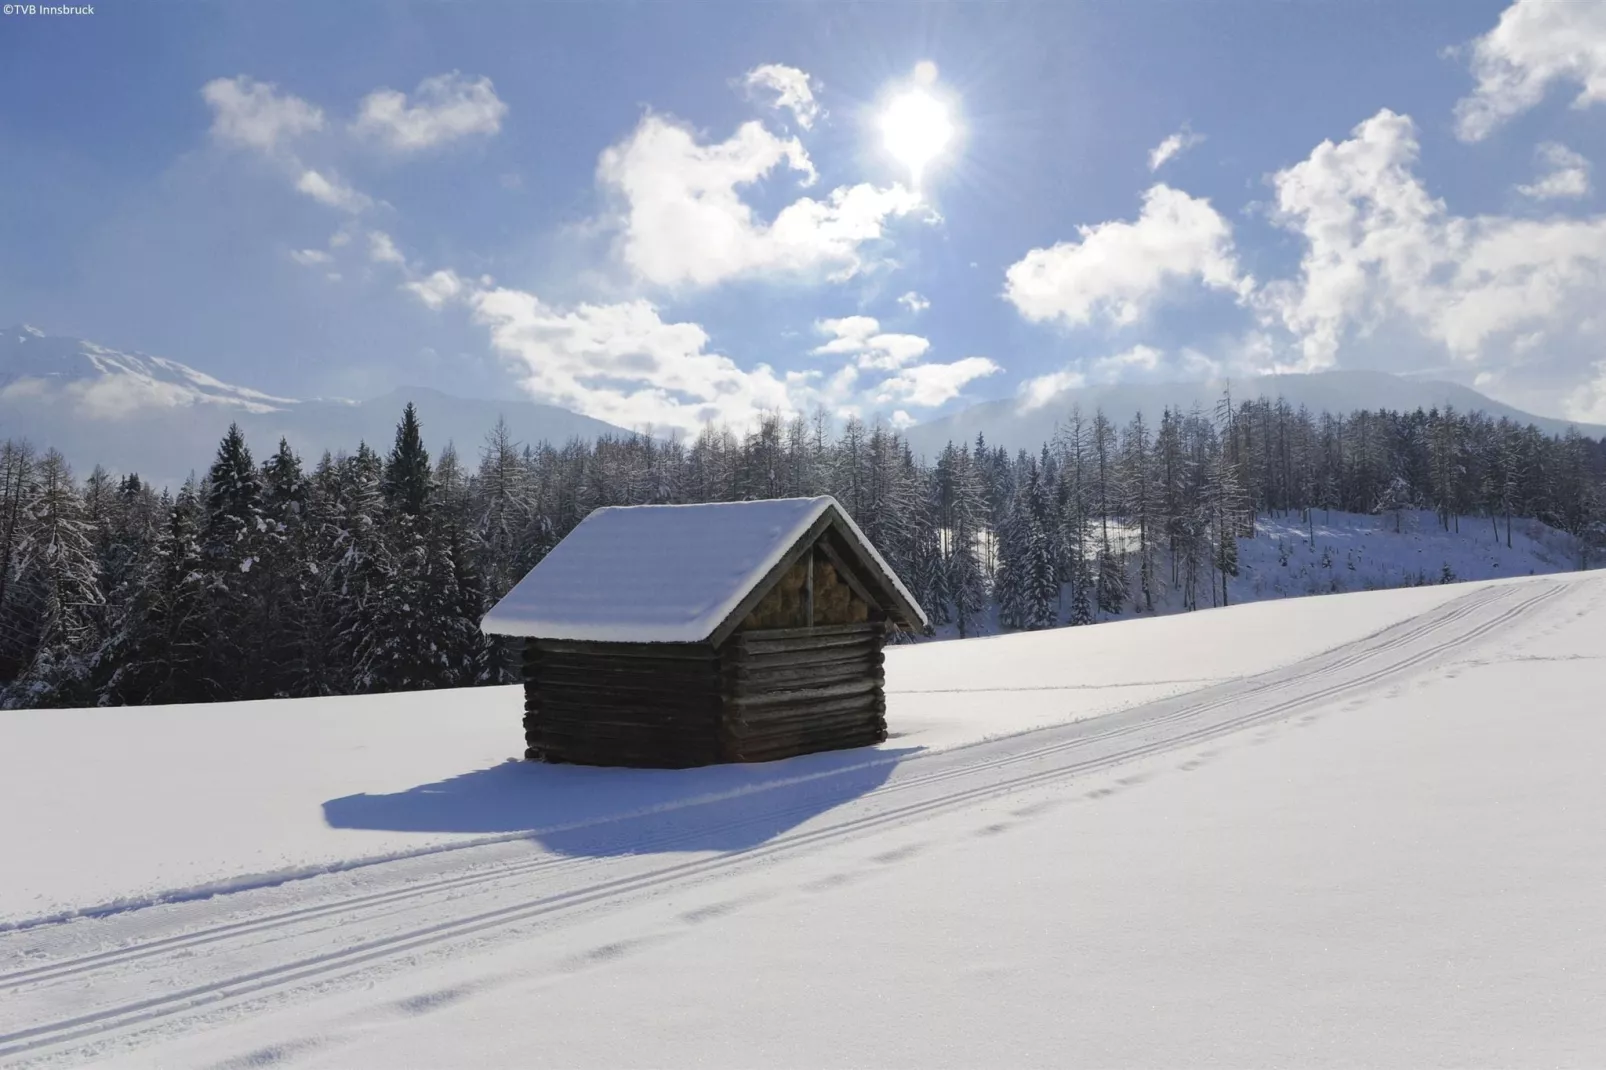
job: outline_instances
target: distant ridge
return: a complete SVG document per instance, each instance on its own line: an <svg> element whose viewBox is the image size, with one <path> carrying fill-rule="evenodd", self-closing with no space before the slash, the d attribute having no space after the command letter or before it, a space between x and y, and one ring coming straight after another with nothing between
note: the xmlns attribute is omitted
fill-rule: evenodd
<svg viewBox="0 0 1606 1070"><path fill-rule="evenodd" d="M1041 407L1024 410L1018 398L979 403L944 417L906 428L905 435L915 453L932 458L950 442L973 442L980 432L991 445L1033 450L1052 437L1056 427L1078 405L1087 417L1100 407L1113 422L1123 426L1140 410L1153 423L1167 406L1185 411L1196 405L1211 413L1226 383L1219 381L1094 386L1063 391ZM1495 418L1503 417L1557 436L1573 425L1592 438L1606 437L1606 427L1534 415L1494 400L1470 388L1445 381L1411 379L1383 372L1339 370L1319 373L1248 377L1229 383L1235 402L1258 397L1283 398L1296 409L1302 405L1314 412L1349 413L1356 410L1386 409L1411 411L1449 405L1462 412L1482 411Z"/></svg>
<svg viewBox="0 0 1606 1070"><path fill-rule="evenodd" d="M382 451L389 448L402 407L410 400L417 405L432 456L452 441L467 464L475 463L484 436L503 416L516 441L531 444L629 433L617 426L555 406L533 402L464 399L426 388L402 388L366 401L286 399L224 382L188 365L158 357L120 351L88 341L51 335L25 324L0 331L0 438L26 438L38 446L60 449L81 477L98 463L117 473L136 471L155 484L176 488L191 471L204 472L231 420L239 423L259 461L285 437L310 466L324 450L351 452L363 441Z"/></svg>

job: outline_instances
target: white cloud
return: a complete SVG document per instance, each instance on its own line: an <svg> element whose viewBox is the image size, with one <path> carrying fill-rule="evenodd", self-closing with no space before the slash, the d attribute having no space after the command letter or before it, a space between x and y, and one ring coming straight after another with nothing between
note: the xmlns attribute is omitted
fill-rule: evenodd
<svg viewBox="0 0 1606 1070"><path fill-rule="evenodd" d="M372 205L371 199L343 182L337 177L325 175L315 170L304 170L296 183L296 190L323 204L352 213L360 213Z"/></svg>
<svg viewBox="0 0 1606 1070"><path fill-rule="evenodd" d="M901 402L920 407L936 407L958 396L965 386L974 380L995 374L1004 369L988 358L975 356L944 364L926 364L904 369L894 376L882 382L876 392L875 399L880 405Z"/></svg>
<svg viewBox="0 0 1606 1070"><path fill-rule="evenodd" d="M377 263L392 263L405 266L405 257L400 253L391 237L387 233L380 231L369 231L369 256L371 261Z"/></svg>
<svg viewBox="0 0 1606 1070"><path fill-rule="evenodd" d="M930 342L924 337L909 334L883 333L877 320L866 316L852 316L843 318L822 320L816 323L816 329L832 339L810 351L818 355L849 355L854 357L859 368L869 370L895 370L916 361L930 349Z"/></svg>
<svg viewBox="0 0 1606 1070"><path fill-rule="evenodd" d="M644 300L556 307L529 292L497 286L487 276L473 282L446 268L402 286L432 310L459 303L490 331L492 346L514 365L527 392L539 399L627 427L653 426L694 431L712 420L747 427L762 413L797 414L822 403L840 412L858 412L860 400L880 406L932 407L954 398L968 382L1002 370L993 361L976 356L947 364L908 365L930 347L923 337L882 334L870 317L847 317L818 325L834 337L816 352L849 358L835 371L778 372L764 363L746 370L727 356L711 351L709 334L697 323L665 321L656 305Z"/></svg>
<svg viewBox="0 0 1606 1070"><path fill-rule="evenodd" d="M312 249L299 249L290 251L291 258L299 264L310 266L328 264L332 259L331 254L322 250Z"/></svg>
<svg viewBox="0 0 1606 1070"><path fill-rule="evenodd" d="M1538 105L1556 82L1579 86L1572 106L1580 108L1606 101L1606 4L1591 0L1518 0L1504 11L1494 29L1471 43L1471 69L1477 83L1472 93L1456 104L1457 135L1465 141L1479 141L1508 120Z"/></svg>
<svg viewBox="0 0 1606 1070"><path fill-rule="evenodd" d="M1164 355L1162 351L1152 346L1139 344L1125 351L1097 359L1092 364L1092 378L1102 382L1115 382L1127 378L1141 377L1154 372L1160 367Z"/></svg>
<svg viewBox="0 0 1606 1070"><path fill-rule="evenodd" d="M766 411L794 412L789 391L791 377L782 378L766 365L743 371L731 358L707 350L711 339L696 323L665 323L654 305L642 300L605 305L583 304L567 311L550 307L533 294L509 289L478 290L468 298L476 320L490 329L493 347L519 367L524 387L534 396L626 427L652 426L693 431L710 421L723 420L744 427Z"/></svg>
<svg viewBox="0 0 1606 1070"><path fill-rule="evenodd" d="M466 286L462 278L453 271L448 269L436 271L423 280L414 280L402 284L402 288L412 293L429 308L437 310L465 293Z"/></svg>
<svg viewBox="0 0 1606 1070"><path fill-rule="evenodd" d="M1577 375L1562 366L1593 344L1571 349L1566 338L1579 335L1606 284L1606 217L1534 220L1495 216L1459 217L1430 195L1412 170L1419 151L1412 120L1385 110L1355 128L1349 141L1319 144L1307 160L1274 175L1275 221L1307 242L1299 277L1265 287L1257 301L1267 324L1277 323L1293 334L1302 354L1296 370L1313 370L1334 365L1342 348L1388 328L1390 352L1398 352L1400 332L1404 331L1473 364L1494 357L1527 362L1529 382L1542 372L1554 376ZM1538 330L1549 339L1541 352L1521 341Z"/></svg>
<svg viewBox="0 0 1606 1070"><path fill-rule="evenodd" d="M1163 139L1149 154L1149 167L1151 172L1156 171L1167 162L1203 142L1205 137L1192 131L1185 125L1183 128Z"/></svg>
<svg viewBox="0 0 1606 1070"><path fill-rule="evenodd" d="M1582 422L1606 424L1606 359L1593 364L1593 377L1568 393L1563 402L1563 412L1570 419Z"/></svg>
<svg viewBox="0 0 1606 1070"><path fill-rule="evenodd" d="M387 88L376 90L363 99L353 129L362 135L375 137L394 150L401 152L420 151L471 135L495 135L508 108L497 95L489 78L468 79L456 71L424 79L415 90L412 104L405 93Z"/></svg>
<svg viewBox="0 0 1606 1070"><path fill-rule="evenodd" d="M810 129L821 114L821 109L813 94L809 75L800 69L780 64L764 64L748 72L743 81L750 95L762 91L775 94L770 106L779 109L788 109L802 129Z"/></svg>
<svg viewBox="0 0 1606 1070"><path fill-rule="evenodd" d="M272 153L278 148L281 141L324 128L324 116L320 109L293 95L278 93L276 86L242 75L231 79L217 78L202 87L202 96L213 111L213 121L210 132L215 139Z"/></svg>
<svg viewBox="0 0 1606 1070"><path fill-rule="evenodd" d="M1025 381L1018 390L1020 401L1017 409L1023 413L1043 407L1064 391L1081 388L1087 384L1086 376L1079 371L1065 369Z"/></svg>
<svg viewBox="0 0 1606 1070"><path fill-rule="evenodd" d="M1537 147L1536 157L1543 170L1534 183L1517 186L1518 192L1535 199L1581 198L1590 193L1590 161L1557 142L1546 142Z"/></svg>
<svg viewBox="0 0 1606 1070"><path fill-rule="evenodd" d="M809 185L817 177L811 161L798 139L777 137L758 122L744 123L727 141L701 145L691 130L657 115L647 115L626 140L606 150L599 159L598 180L622 197L624 209L619 251L625 263L645 282L665 286L709 286L737 276L808 273L827 269L834 278L847 278L863 268L862 247L883 237L886 220L922 208L919 197L897 184L883 189L866 184L837 188L820 200L804 197L787 205L766 225L741 198L740 190L768 176L783 162Z"/></svg>
<svg viewBox="0 0 1606 1070"><path fill-rule="evenodd" d="M1052 373L1024 381L1018 389L1018 410L1023 412L1042 407L1066 390L1077 389L1093 384L1110 384L1128 381L1149 381L1172 380L1184 382L1213 378L1221 372L1220 364L1197 350L1186 348L1175 354L1169 354L1153 346L1139 344L1120 352L1077 362Z"/></svg>
<svg viewBox="0 0 1606 1070"><path fill-rule="evenodd" d="M913 314L918 314L928 310L931 306L930 301L922 295L915 291L909 291L899 297L896 302Z"/></svg>
<svg viewBox="0 0 1606 1070"><path fill-rule="evenodd" d="M1141 212L1136 222L1114 221L1079 227L1080 239L1032 250L1006 270L1005 296L1023 316L1034 321L1059 320L1069 325L1086 325L1099 318L1119 326L1135 323L1170 287L1193 279L1210 288L1246 296L1254 283L1239 274L1229 223L1206 200L1158 183L1146 192Z"/></svg>

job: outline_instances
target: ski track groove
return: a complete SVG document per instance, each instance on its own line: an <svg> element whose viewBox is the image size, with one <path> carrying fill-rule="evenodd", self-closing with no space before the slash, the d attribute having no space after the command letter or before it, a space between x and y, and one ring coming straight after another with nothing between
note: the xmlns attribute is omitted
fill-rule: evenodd
<svg viewBox="0 0 1606 1070"><path fill-rule="evenodd" d="M1360 674L1233 717L1139 742L1126 748L945 793L807 831L783 834L756 846L674 864L431 924L179 990L0 1035L0 1059L85 1040L317 978L331 977L368 964L523 921L612 900L665 885L695 880L762 860L842 841L975 802L1080 776L1148 756L1193 745L1267 722L1345 691L1363 689L1466 646L1568 589L1564 584L1551 583L1463 633ZM886 784L864 798L877 798L962 777L972 778L1129 736L1151 733L1269 693L1319 681L1454 625L1503 597L1510 587L1476 592L1424 614L1290 666L1107 715L1129 721L1117 727ZM361 907L379 907L554 868L585 870L617 860L617 855L594 858L547 858L497 867L486 873L465 875L205 929L0 976L0 989L24 988L118 967L133 961L238 936L267 932ZM816 812L816 807L802 805L642 842L648 850L762 821ZM1143 709L1179 707L1144 718ZM965 747L933 755L960 756Z"/></svg>

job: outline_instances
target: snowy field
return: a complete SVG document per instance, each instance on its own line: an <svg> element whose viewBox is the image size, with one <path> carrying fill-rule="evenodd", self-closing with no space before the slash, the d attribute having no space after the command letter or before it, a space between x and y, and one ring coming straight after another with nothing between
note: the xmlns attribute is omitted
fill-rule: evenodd
<svg viewBox="0 0 1606 1070"><path fill-rule="evenodd" d="M892 738L884 748L751 767L666 773L540 768L503 761L519 749L517 690L165 709L0 713L0 895L0 1061L131 1066L536 1066L1597 1065L1606 1045L1606 821L1606 716L1606 573L1587 573L1251 604L1220 611L894 650L887 661ZM341 871L289 881L263 875L339 866ZM166 890L176 902L131 908Z"/></svg>
<svg viewBox="0 0 1606 1070"><path fill-rule="evenodd" d="M1231 610L1232 627L1201 626L1179 617L1115 623L1109 626L890 648L887 653L889 741L880 748L810 756L792 761L689 771L614 770L522 763L522 688L504 687L319 699L75 710L0 711L0 857L19 860L12 878L0 883L0 930L90 912L267 884L300 875L451 846L562 834L589 822L748 791L861 766L882 777L903 757L1093 716L1283 665L1364 636L1465 593L1466 588L1436 588Z"/></svg>

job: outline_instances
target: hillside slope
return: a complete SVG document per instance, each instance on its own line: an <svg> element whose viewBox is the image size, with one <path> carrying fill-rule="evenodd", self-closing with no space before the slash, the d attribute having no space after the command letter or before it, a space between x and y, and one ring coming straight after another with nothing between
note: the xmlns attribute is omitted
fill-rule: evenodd
<svg viewBox="0 0 1606 1070"><path fill-rule="evenodd" d="M1255 536L1237 540L1239 572L1227 581L1228 606L1306 596L1371 591L1568 572L1580 567L1579 542L1574 537L1530 518L1512 521L1509 548L1504 522L1495 528L1485 519L1462 517L1447 532L1431 510L1402 510L1397 514L1377 515L1315 510L1308 524L1299 515L1258 517ZM1189 605L1180 570L1174 574L1169 554L1159 553L1152 613L1160 616L1188 611ZM1135 562L1128 560L1128 593L1118 614L1098 613L1099 623L1150 615L1136 606L1139 593ZM1220 576L1201 572L1194 596L1198 609L1221 604ZM1136 533L1112 526L1111 541L1135 556ZM982 627L988 635L1000 632L995 607ZM935 630L941 639L957 638L957 627L950 623ZM1069 586L1062 591L1060 621L1068 620ZM1587 558L1590 568L1606 567L1606 558Z"/></svg>

